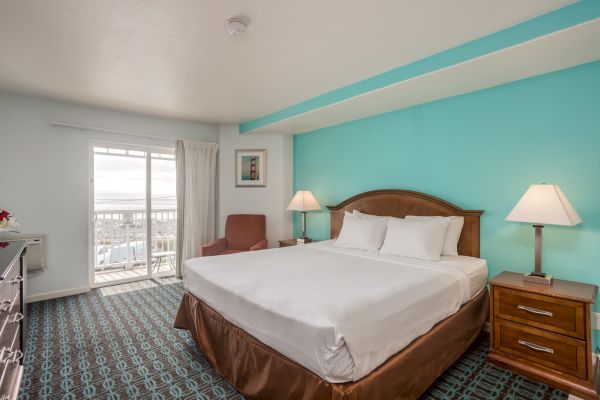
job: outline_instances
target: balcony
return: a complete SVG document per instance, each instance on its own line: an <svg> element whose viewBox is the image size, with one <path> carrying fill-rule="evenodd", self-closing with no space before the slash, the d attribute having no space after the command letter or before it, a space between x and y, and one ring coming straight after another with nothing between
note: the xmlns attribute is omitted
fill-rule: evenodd
<svg viewBox="0 0 600 400"><path fill-rule="evenodd" d="M94 211L94 263L95 283L101 284L118 280L137 278L147 276L147 245L146 212L138 209L133 210L108 210ZM150 216L151 228L151 255L150 264L152 277L171 275L175 273L176 231L177 209L153 209Z"/></svg>

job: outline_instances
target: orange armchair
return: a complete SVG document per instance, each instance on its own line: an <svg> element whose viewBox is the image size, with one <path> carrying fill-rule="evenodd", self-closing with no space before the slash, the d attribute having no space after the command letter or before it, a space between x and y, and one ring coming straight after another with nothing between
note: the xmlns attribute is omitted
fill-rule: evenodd
<svg viewBox="0 0 600 400"><path fill-rule="evenodd" d="M209 256L229 254L266 249L268 244L266 237L266 219L265 215L246 214L234 214L227 217L225 232L225 236L205 245L200 246L197 256Z"/></svg>

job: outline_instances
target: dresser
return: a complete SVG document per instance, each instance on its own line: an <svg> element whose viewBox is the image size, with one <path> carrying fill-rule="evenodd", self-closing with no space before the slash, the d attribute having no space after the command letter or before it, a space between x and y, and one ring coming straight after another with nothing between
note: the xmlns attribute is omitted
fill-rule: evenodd
<svg viewBox="0 0 600 400"><path fill-rule="evenodd" d="M0 400L16 399L18 393L22 375L23 341L25 328L24 281L26 241L13 241L9 242L0 242Z"/></svg>
<svg viewBox="0 0 600 400"><path fill-rule="evenodd" d="M523 281L523 275L511 272L503 272L490 281L491 299L490 322L491 327L489 360L515 372L586 399L598 399L595 387L595 375L592 363L592 315L591 306L595 300L598 289L596 285L560 280L556 280L550 285L537 284Z"/></svg>

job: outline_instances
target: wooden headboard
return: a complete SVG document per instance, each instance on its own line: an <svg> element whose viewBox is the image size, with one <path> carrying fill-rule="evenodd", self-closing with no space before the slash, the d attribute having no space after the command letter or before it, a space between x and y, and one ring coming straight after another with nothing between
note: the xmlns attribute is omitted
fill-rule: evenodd
<svg viewBox="0 0 600 400"><path fill-rule="evenodd" d="M464 216L464 226L458 244L458 254L475 257L480 257L480 217L483 212L482 210L464 210L444 200L423 193L397 189L387 189L385 190L376 190L358 194L346 200L335 206L328 206L330 213L330 235L332 239L337 238L342 226L345 210L351 213L354 209L364 213L382 216L404 217L408 215L433 216Z"/></svg>

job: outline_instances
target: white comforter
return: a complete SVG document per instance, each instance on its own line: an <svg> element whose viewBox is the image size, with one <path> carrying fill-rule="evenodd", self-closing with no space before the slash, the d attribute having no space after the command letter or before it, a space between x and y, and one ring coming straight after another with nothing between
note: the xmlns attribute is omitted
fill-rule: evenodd
<svg viewBox="0 0 600 400"><path fill-rule="evenodd" d="M184 285L187 290L216 310L228 320L269 346L332 383L355 381L365 376L391 356L431 329L434 325L454 313L483 287L487 274L486 261L468 257L443 257L440 262L435 262L365 253L361 251L337 248L329 242L223 256L191 259L184 263ZM472 285L472 276L478 276L482 284Z"/></svg>

